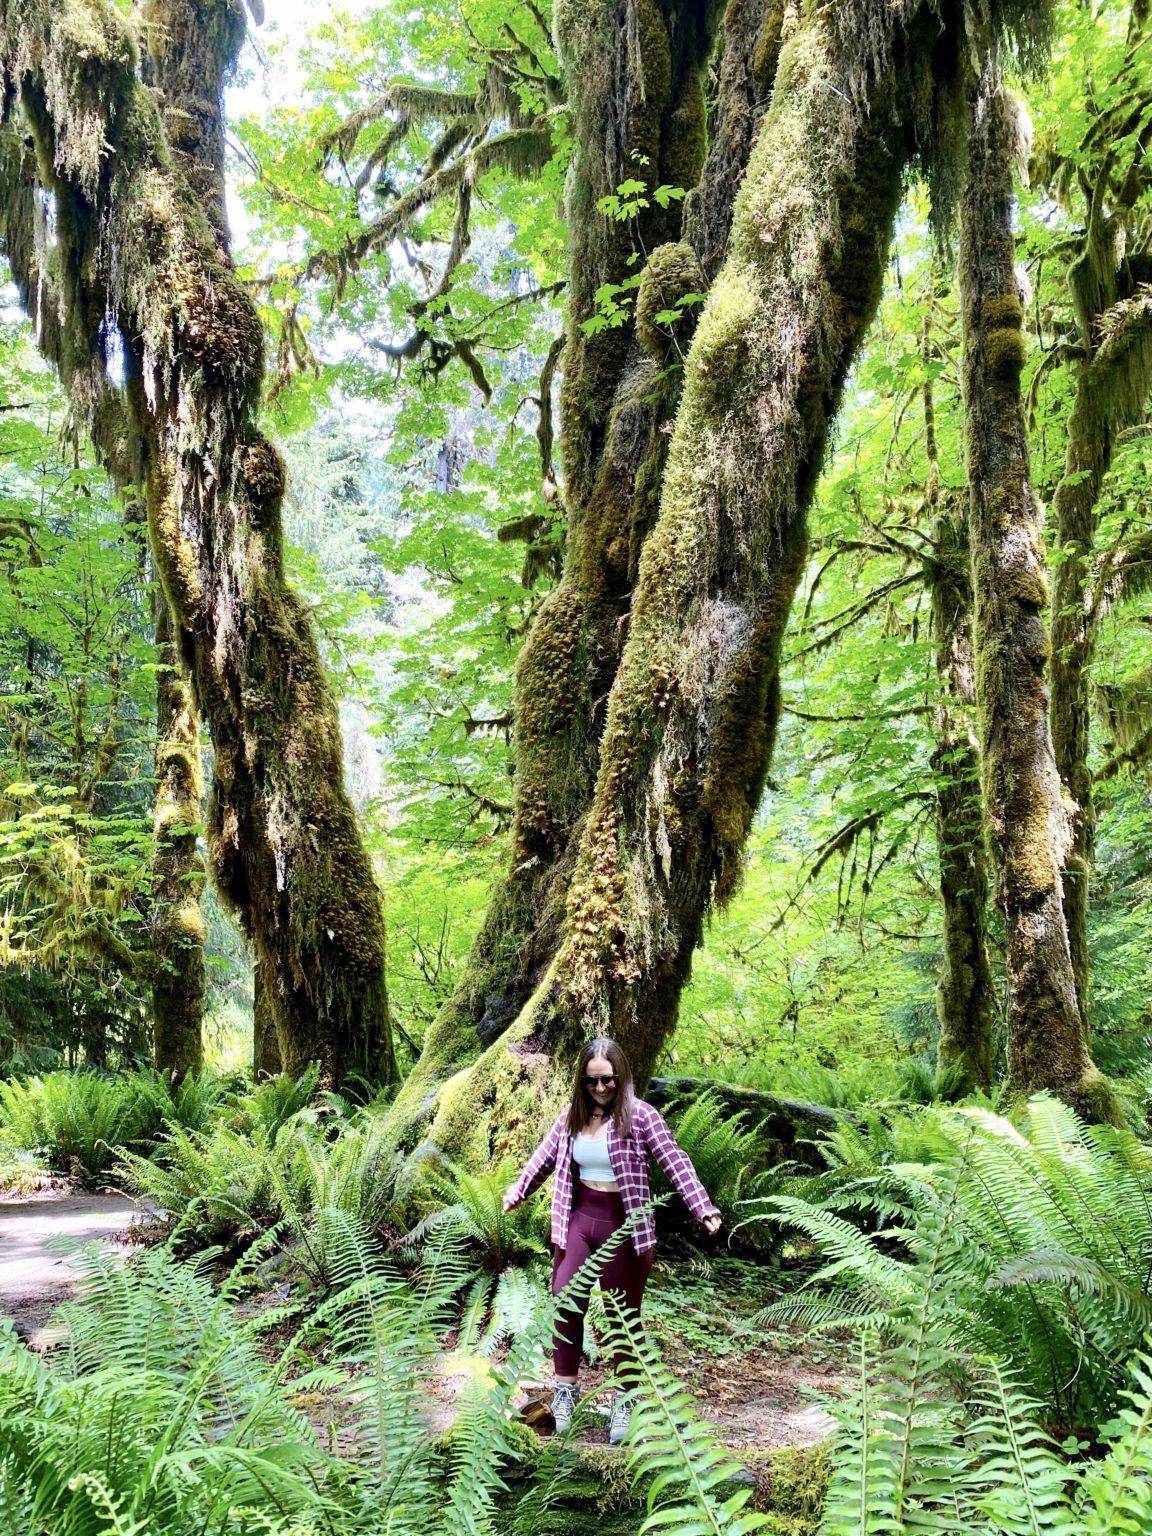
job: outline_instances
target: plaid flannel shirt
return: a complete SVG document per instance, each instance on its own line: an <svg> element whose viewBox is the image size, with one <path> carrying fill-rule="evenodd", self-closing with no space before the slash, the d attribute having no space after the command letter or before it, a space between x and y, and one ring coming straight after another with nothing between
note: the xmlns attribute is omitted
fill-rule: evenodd
<svg viewBox="0 0 1152 1536"><path fill-rule="evenodd" d="M655 1159L698 1222L718 1212L696 1174L691 1161L675 1141L660 1113L643 1099L632 1100L632 1135L618 1138L614 1121L609 1121L607 1136L610 1160L626 1214L641 1212L631 1237L634 1248L642 1254L655 1246L655 1230L648 1173L648 1153ZM509 1191L517 1205L536 1189L555 1167L551 1212L551 1240L559 1249L565 1249L573 1200L572 1137L567 1127L568 1109L563 1110Z"/></svg>

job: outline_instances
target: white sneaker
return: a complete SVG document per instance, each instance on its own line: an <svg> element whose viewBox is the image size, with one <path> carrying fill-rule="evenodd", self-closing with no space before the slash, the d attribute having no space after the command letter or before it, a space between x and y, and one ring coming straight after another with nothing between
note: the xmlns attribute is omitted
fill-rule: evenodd
<svg viewBox="0 0 1152 1536"><path fill-rule="evenodd" d="M609 1444L618 1445L624 1440L630 1423L632 1411L632 1399L628 1394L618 1391L614 1396L609 1429Z"/></svg>
<svg viewBox="0 0 1152 1536"><path fill-rule="evenodd" d="M555 1433L560 1434L567 1432L571 1425L575 1409L580 1396L577 1386L571 1383L557 1383L553 1390L551 1406L555 1422Z"/></svg>

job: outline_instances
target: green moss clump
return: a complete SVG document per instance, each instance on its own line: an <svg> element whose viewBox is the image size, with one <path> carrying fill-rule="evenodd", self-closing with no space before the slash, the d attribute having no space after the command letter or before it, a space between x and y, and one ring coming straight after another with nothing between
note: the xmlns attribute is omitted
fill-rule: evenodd
<svg viewBox="0 0 1152 1536"><path fill-rule="evenodd" d="M1013 294L987 295L980 303L980 316L983 326L988 330L1011 329L1020 330L1023 325L1024 316L1022 304L1017 296Z"/></svg>
<svg viewBox="0 0 1152 1536"><path fill-rule="evenodd" d="M635 314L638 339L647 352L659 359L676 344L683 344L695 325L696 305L680 311L680 318L674 321L658 320L660 314L674 309L685 296L705 290L706 282L700 262L692 248L681 241L660 246L653 251L643 272L637 294Z"/></svg>
<svg viewBox="0 0 1152 1536"><path fill-rule="evenodd" d="M1026 342L1023 333L1023 308L1016 294L997 294L985 297L980 303L980 322L984 330L984 353L989 379L995 384L1015 387L1026 361Z"/></svg>
<svg viewBox="0 0 1152 1536"><path fill-rule="evenodd" d="M283 460L277 449L266 438L259 438L242 448L240 461L241 475L249 506L255 520L259 522L278 512L285 487L285 470Z"/></svg>
<svg viewBox="0 0 1152 1536"><path fill-rule="evenodd" d="M1036 609L1040 609L1046 606L1048 601L1048 588L1043 569L1038 566L1030 567L1015 567L1006 572L1003 588L1006 597Z"/></svg>
<svg viewBox="0 0 1152 1536"><path fill-rule="evenodd" d="M989 375L992 380L999 383L1008 383L1019 379L1026 360L1026 341L1019 329L1000 328L988 332L985 339L985 353Z"/></svg>
<svg viewBox="0 0 1152 1536"><path fill-rule="evenodd" d="M171 914L171 933L178 941L188 945L201 946L206 943L208 934L207 925L198 897L189 897Z"/></svg>
<svg viewBox="0 0 1152 1536"><path fill-rule="evenodd" d="M830 1466L828 1448L822 1443L814 1446L776 1449L759 1458L755 1467L756 1477L755 1510L769 1515L768 1536L815 1536L819 1528L826 1497Z"/></svg>
<svg viewBox="0 0 1152 1536"><path fill-rule="evenodd" d="M595 1491L595 1506L597 1514L602 1515L622 1510L641 1509L645 1501L637 1490L630 1462L619 1450L599 1445L579 1446L577 1453L580 1470L587 1473Z"/></svg>
<svg viewBox="0 0 1152 1536"><path fill-rule="evenodd" d="M552 974L549 970L511 1027L470 1065L458 1071L438 1089L430 1135L432 1144L469 1168L484 1168L507 1157L525 1158L567 1099L570 1089L569 1062L534 1048L537 1034L546 1027L551 1002Z"/></svg>

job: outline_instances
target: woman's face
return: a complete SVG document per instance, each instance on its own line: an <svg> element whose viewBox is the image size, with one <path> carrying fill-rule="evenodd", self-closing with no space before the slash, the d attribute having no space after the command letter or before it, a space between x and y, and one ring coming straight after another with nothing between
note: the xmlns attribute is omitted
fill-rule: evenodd
<svg viewBox="0 0 1152 1536"><path fill-rule="evenodd" d="M584 1081L583 1085L593 1104L600 1108L606 1108L614 1101L617 1085L614 1068L607 1059L598 1056L590 1059L584 1069Z"/></svg>

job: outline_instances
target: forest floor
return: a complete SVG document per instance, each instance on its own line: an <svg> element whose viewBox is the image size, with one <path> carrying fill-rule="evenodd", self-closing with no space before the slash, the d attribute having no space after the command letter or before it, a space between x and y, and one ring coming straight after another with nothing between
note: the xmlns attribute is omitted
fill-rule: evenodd
<svg viewBox="0 0 1152 1536"><path fill-rule="evenodd" d="M723 1443L737 1456L752 1457L773 1449L815 1445L831 1431L832 1418L811 1400L813 1392L836 1394L841 1384L842 1357L833 1346L819 1347L749 1325L757 1310L779 1293L779 1280L772 1269L722 1257L701 1264L661 1259L653 1276L644 1318L671 1368L693 1394L703 1415L715 1426ZM74 1294L76 1273L71 1252L92 1240L121 1244L141 1219L141 1207L121 1194L84 1194L63 1187L0 1200L0 1315L12 1317L19 1335L37 1350L52 1348L61 1334L49 1321L56 1306ZM451 1425L461 1394L479 1362L456 1354L448 1338L440 1373L431 1386L430 1427L438 1433ZM593 1401L582 1438L591 1443L607 1442L607 1423L596 1414L596 1394L607 1374L603 1366L583 1369L580 1387ZM526 1383L523 1402L548 1399L547 1383ZM597 1399L607 1413L610 1395L604 1391Z"/></svg>

